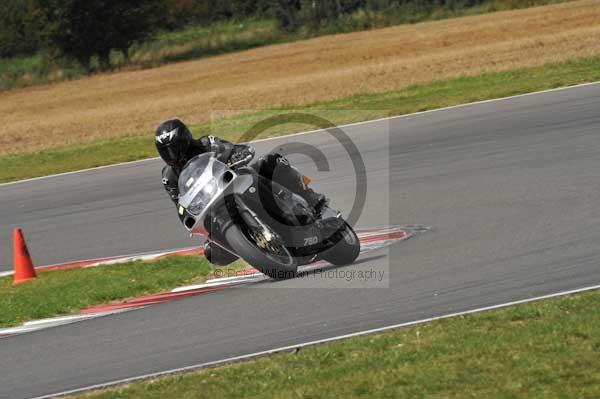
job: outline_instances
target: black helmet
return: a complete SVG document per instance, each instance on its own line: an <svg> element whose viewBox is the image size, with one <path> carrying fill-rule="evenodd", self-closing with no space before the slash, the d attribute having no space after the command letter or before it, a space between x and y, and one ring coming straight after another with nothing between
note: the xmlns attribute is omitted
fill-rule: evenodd
<svg viewBox="0 0 600 399"><path fill-rule="evenodd" d="M192 141L192 136L186 125L180 119L171 119L161 123L156 130L155 137L155 143L158 151L161 157L168 165L176 167L183 167L188 160L187 155L189 147Z"/></svg>

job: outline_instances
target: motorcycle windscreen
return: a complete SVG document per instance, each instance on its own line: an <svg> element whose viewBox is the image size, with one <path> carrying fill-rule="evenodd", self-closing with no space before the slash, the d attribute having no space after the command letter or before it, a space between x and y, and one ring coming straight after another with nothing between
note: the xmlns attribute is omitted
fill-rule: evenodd
<svg viewBox="0 0 600 399"><path fill-rule="evenodd" d="M220 178L225 172L229 170L229 167L213 157L213 153L205 153L195 157L187 163L179 178L179 204L185 208L190 214L199 215L208 206L212 198L220 193L224 188Z"/></svg>

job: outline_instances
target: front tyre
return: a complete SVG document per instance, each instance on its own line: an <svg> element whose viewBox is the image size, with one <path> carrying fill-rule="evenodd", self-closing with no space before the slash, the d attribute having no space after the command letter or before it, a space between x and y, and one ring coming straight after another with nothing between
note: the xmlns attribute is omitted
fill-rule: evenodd
<svg viewBox="0 0 600 399"><path fill-rule="evenodd" d="M344 226L334 234L336 234L337 243L334 246L323 253L321 258L334 265L339 266L352 264L356 260L360 253L360 241L353 229L347 222L344 222Z"/></svg>
<svg viewBox="0 0 600 399"><path fill-rule="evenodd" d="M247 262L253 267L269 277L278 280L293 278L297 276L297 265L295 260L287 251L287 255L276 255L268 252L260 247L253 241L249 238L249 234L245 233L240 226L233 224L226 231L224 235L227 242L236 253L241 258Z"/></svg>

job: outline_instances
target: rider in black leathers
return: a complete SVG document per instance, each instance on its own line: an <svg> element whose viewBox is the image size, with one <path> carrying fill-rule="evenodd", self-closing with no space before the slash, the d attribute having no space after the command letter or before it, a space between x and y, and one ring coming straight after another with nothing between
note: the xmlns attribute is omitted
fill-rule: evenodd
<svg viewBox="0 0 600 399"><path fill-rule="evenodd" d="M180 119L171 119L161 123L156 130L155 137L155 144L160 155L167 165L162 169L162 182L172 201L177 205L179 195L178 184L179 174L189 159L204 152L214 152L219 160L228 164L233 168L245 166L253 159L255 152L253 147L241 144L234 144L213 136L203 136L198 139L194 139L186 125ZM290 165L288 160L280 154L269 154L250 165L259 174L280 184L303 197L311 207L318 211L326 204L327 200L325 196L316 192L305 186L302 174ZM206 242L204 250L205 257L212 263L225 265L235 261L237 257L217 246Z"/></svg>

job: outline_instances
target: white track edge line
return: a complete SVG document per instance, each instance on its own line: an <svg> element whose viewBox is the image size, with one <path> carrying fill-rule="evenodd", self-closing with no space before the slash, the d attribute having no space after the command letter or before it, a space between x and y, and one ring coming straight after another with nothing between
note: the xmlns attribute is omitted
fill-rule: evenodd
<svg viewBox="0 0 600 399"><path fill-rule="evenodd" d="M573 85L531 92L509 96L466 103L453 105L445 107L405 114L387 117L341 125L335 127L343 128L383 121L409 117L418 115L464 107L498 101L502 101L516 98L558 91L574 89L587 86L600 84L600 80ZM155 157L119 163L60 173L51 175L41 176L10 182L0 183L0 187L39 180L64 176L107 168L120 166L149 161L158 159L160 157ZM282 139L297 136L322 132L327 129L317 129L280 136L266 138L250 141L254 143Z"/></svg>
<svg viewBox="0 0 600 399"><path fill-rule="evenodd" d="M126 165L144 162L154 160L160 157L154 157L152 158L146 158L137 160L118 163L114 164L104 165L78 170L65 172L49 175L41 176L20 180L10 182L0 183L0 187L22 183L30 182L40 180L65 176L71 175L84 172L94 171L107 168Z"/></svg>
<svg viewBox="0 0 600 399"><path fill-rule="evenodd" d="M385 331L427 323L433 321L482 312L556 297L579 293L592 290L600 289L600 285L596 285L530 298L458 312L418 320L371 329L356 332L308 342L287 346L219 360L153 373L92 385L90 386L32 398L30 399L45 399L85 392L95 390L108 388L133 382L143 380L213 367L225 364L238 362L251 359L310 346L322 344L341 340Z"/></svg>
<svg viewBox="0 0 600 399"><path fill-rule="evenodd" d="M80 314L69 316L43 319L26 322L19 326L11 327L0 329L0 339L31 332L43 330L54 327L77 323L77 322L112 315L138 309L148 305L141 305L138 307L134 307L104 311L96 313L84 314Z"/></svg>

